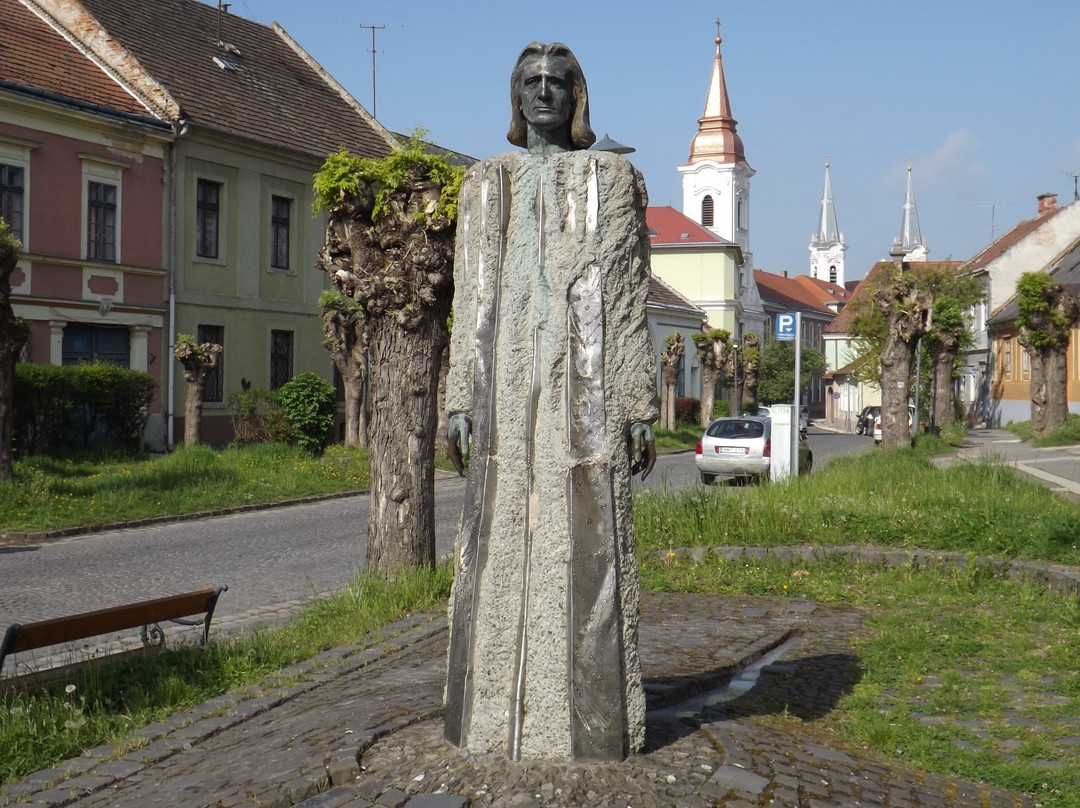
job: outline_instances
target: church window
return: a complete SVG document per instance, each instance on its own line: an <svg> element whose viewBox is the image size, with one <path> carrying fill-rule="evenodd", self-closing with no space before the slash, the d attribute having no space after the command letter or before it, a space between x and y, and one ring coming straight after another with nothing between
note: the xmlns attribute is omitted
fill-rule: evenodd
<svg viewBox="0 0 1080 808"><path fill-rule="evenodd" d="M706 227L710 227L714 226L714 198L710 195L706 195L703 199L701 205L701 224Z"/></svg>
<svg viewBox="0 0 1080 808"><path fill-rule="evenodd" d="M829 275L829 282L835 284L837 283L837 270L835 265L830 266Z"/></svg>

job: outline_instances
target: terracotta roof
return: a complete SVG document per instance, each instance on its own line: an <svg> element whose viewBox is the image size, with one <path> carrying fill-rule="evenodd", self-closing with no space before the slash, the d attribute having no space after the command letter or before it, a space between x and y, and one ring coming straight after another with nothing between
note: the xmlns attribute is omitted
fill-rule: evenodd
<svg viewBox="0 0 1080 808"><path fill-rule="evenodd" d="M972 270L980 270L1002 255L1021 240L1062 211L1065 206L1059 207L1055 206L1044 211L1034 218L1021 222L985 248L968 263L967 267Z"/></svg>
<svg viewBox="0 0 1080 808"><path fill-rule="evenodd" d="M220 16L220 37L224 45L218 41L219 12L216 7L192 0L80 0L108 34L130 52L139 65L179 103L181 116L190 123L322 158L342 146L361 156L383 156L391 150L392 136L356 104L279 26L268 27L226 12Z"/></svg>
<svg viewBox="0 0 1080 808"><path fill-rule="evenodd" d="M87 56L44 21L17 0L0 0L0 81L9 83L17 88L47 93L61 98L84 102L129 114L149 116L148 109L110 77Z"/></svg>
<svg viewBox="0 0 1080 808"><path fill-rule="evenodd" d="M699 316L703 323L708 314L657 276L650 274L647 304L651 306L658 306L663 308L681 311L693 316Z"/></svg>
<svg viewBox="0 0 1080 808"><path fill-rule="evenodd" d="M824 305L822 291L812 283L800 282L799 277L811 281L806 275L797 275L793 278L788 278L760 269L754 269L754 280L762 301L782 306L786 308L794 308L826 314L832 317L833 310Z"/></svg>
<svg viewBox="0 0 1080 808"><path fill-rule="evenodd" d="M824 330L827 334L845 334L849 332L852 321L858 311L857 303L867 294L868 284L876 283L879 277L886 272L893 266L893 261L877 261L864 278L860 281L851 295L848 304ZM932 262L909 262L913 264L930 265L946 269L957 270L966 266L963 262L955 261L934 261Z"/></svg>
<svg viewBox="0 0 1080 808"><path fill-rule="evenodd" d="M650 230L650 240L653 247L697 245L702 246L720 246L737 247L734 243L720 237L695 222L671 206L649 206L646 212L647 223Z"/></svg>

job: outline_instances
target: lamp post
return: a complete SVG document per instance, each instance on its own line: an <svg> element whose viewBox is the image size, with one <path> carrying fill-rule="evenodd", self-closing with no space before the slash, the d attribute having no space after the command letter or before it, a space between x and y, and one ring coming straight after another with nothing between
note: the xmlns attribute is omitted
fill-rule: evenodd
<svg viewBox="0 0 1080 808"><path fill-rule="evenodd" d="M739 369L738 356L739 346L737 342L732 342L733 358L733 380L732 411L731 416L742 416L742 407L741 392L739 386L738 373Z"/></svg>

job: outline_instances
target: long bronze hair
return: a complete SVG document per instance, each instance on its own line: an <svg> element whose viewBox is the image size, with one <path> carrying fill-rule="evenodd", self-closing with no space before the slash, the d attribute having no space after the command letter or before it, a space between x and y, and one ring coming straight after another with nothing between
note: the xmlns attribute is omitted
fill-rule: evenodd
<svg viewBox="0 0 1080 808"><path fill-rule="evenodd" d="M524 48L516 61L510 80L510 87L512 114L511 124L507 136L510 143L525 148L527 147L527 123L520 107L519 86L522 79L523 65L526 60L533 57L556 56L565 58L569 63L574 105L570 131L570 143L577 149L586 149L595 142L596 136L590 126L589 115L588 90L583 72L577 59L567 46L557 42L548 44L533 42Z"/></svg>

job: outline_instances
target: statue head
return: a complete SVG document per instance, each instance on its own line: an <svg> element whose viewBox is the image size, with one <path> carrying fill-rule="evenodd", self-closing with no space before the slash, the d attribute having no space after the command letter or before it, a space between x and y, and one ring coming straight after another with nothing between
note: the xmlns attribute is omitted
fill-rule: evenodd
<svg viewBox="0 0 1080 808"><path fill-rule="evenodd" d="M538 135L549 144L567 150L588 148L597 139L589 124L588 92L583 72L574 54L562 43L545 44L534 41L520 53L511 76L512 121L507 137L512 144L526 148L530 148L529 131Z"/></svg>

